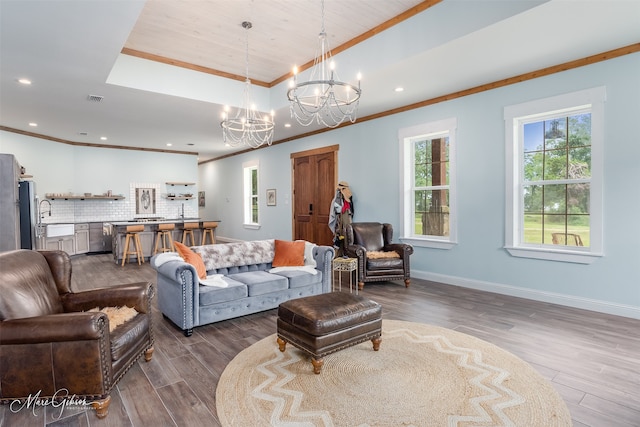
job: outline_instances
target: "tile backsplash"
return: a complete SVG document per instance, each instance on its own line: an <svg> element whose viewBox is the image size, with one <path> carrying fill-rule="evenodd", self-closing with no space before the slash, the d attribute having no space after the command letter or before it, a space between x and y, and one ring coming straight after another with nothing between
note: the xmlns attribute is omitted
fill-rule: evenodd
<svg viewBox="0 0 640 427"><path fill-rule="evenodd" d="M97 199L76 199L68 200L60 199L50 200L51 206L51 216L46 215L42 220L43 223L86 222L111 222L124 221L141 217L155 217L169 219L179 219L184 205L184 217L199 217L197 196L190 200L171 200L166 198L167 189L165 184L151 183L130 183L129 194L124 194L124 199L119 200ZM136 214L136 188L155 188L156 208L156 213ZM197 192L194 185L188 191ZM45 198L41 195L41 200Z"/></svg>

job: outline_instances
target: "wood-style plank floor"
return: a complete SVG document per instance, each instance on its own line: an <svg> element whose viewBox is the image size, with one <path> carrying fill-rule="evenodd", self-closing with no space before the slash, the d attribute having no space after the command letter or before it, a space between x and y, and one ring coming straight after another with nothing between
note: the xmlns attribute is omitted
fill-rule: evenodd
<svg viewBox="0 0 640 427"><path fill-rule="evenodd" d="M383 304L383 318L427 323L458 330L495 344L527 361L552 383L564 399L571 413L575 426L612 427L640 427L640 320L636 320L414 279L408 290L400 283L366 284L364 294ZM152 362L139 361L114 388L108 418L99 421L93 411L65 409L60 417L60 408L36 409L34 415L30 410L12 411L8 405L0 405L0 426L216 426L215 390L220 375L236 354L253 343L275 332L276 310L270 311L196 328L192 337L187 338L163 317L155 307L155 350ZM148 265L127 264L123 267L114 264L109 254L73 257L73 287L78 290L139 281L155 282L155 271Z"/></svg>

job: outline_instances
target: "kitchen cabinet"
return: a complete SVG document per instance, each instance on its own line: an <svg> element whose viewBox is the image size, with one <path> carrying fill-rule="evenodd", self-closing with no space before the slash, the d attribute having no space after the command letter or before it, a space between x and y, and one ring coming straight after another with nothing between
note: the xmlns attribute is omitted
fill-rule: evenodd
<svg viewBox="0 0 640 427"><path fill-rule="evenodd" d="M81 224L75 224L75 254L79 254L88 253L90 244L89 233L89 224L85 223Z"/></svg>
<svg viewBox="0 0 640 427"><path fill-rule="evenodd" d="M83 254L91 252L111 252L111 224L99 222L97 223L79 223L74 225L74 230L73 234L69 235L50 237L43 235L38 238L36 242L36 248L39 250L62 250L66 252L70 255Z"/></svg>
<svg viewBox="0 0 640 427"><path fill-rule="evenodd" d="M70 255L75 255L75 240L74 236L59 236L55 237L45 238L45 250L61 250L66 252Z"/></svg>

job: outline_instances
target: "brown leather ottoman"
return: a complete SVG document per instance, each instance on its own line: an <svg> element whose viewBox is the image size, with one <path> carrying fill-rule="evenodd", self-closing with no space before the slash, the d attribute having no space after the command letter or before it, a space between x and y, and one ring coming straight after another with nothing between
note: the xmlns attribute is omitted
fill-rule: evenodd
<svg viewBox="0 0 640 427"><path fill-rule="evenodd" d="M354 294L338 292L333 292L286 301L278 306L277 339L280 351L285 352L286 342L311 355L311 359L315 374L319 374L323 364L323 356L368 340L372 341L374 351L378 351L381 342L382 312L381 306L375 302Z"/></svg>

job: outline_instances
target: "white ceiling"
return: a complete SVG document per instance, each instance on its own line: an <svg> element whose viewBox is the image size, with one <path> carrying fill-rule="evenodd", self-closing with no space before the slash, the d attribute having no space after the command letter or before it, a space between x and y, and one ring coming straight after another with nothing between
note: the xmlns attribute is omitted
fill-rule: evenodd
<svg viewBox="0 0 640 427"><path fill-rule="evenodd" d="M218 75L223 72L242 77L245 72L245 32L240 22L250 20L254 26L249 32L249 71L260 110L276 109L276 142L317 129L300 127L290 117L286 100L286 82L273 84L289 73L293 65L301 65L313 59L321 24L319 0L156 0L143 1L81 0L0 0L0 126L64 141L155 149L165 149L198 153L200 161L229 154L233 151L223 145L219 120L223 105L241 102L242 82ZM380 25L423 2L418 0L325 0L325 26L341 78L350 81L361 71L363 93L358 117L363 117L488 83L640 42L640 0L554 0L550 1L502 0L445 0L381 32ZM120 53L126 48L213 70L212 74ZM342 52L337 47L374 28L376 34ZM16 81L24 76L34 82L28 87ZM104 96L101 102L87 101L88 95ZM405 92L395 93L395 86L405 86Z"/></svg>

